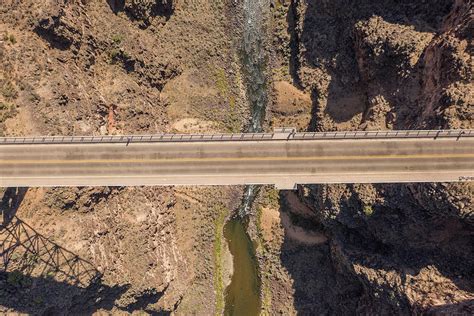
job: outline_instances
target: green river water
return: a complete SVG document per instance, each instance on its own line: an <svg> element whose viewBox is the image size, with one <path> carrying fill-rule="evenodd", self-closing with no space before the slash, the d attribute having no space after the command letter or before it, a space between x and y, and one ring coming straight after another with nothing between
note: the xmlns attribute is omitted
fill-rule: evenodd
<svg viewBox="0 0 474 316"><path fill-rule="evenodd" d="M231 283L227 288L225 294L225 302L226 300L224 315L259 315L261 306L260 297L260 282L258 274L258 265L253 244L246 232L245 225L241 219L231 219L226 224L224 228L224 235L228 243L230 251L233 257L233 261L234 271L232 276Z"/></svg>

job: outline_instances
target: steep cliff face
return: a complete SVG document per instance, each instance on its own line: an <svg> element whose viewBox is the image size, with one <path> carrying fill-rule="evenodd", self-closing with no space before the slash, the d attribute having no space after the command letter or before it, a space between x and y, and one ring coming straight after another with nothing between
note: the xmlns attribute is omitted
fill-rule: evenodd
<svg viewBox="0 0 474 316"><path fill-rule="evenodd" d="M420 108L420 102L423 53L437 32L441 29L443 17L448 13L452 5L451 1L404 2L384 1L380 2L364 1L355 3L346 1L297 1L294 10L298 20L294 28L295 61L300 66L295 73L296 79L302 86L313 94L314 116L311 125L312 129L385 128L406 128L414 125Z"/></svg>
<svg viewBox="0 0 474 316"><path fill-rule="evenodd" d="M366 312L384 312L391 313L428 311L432 306L456 304L472 298L472 266L474 262L472 240L472 208L473 202L472 185L388 185L312 186L307 193L302 195L307 204L312 206L318 222L322 223L332 237L330 244L334 260L353 273L362 284L368 297L359 302Z"/></svg>
<svg viewBox="0 0 474 316"><path fill-rule="evenodd" d="M311 130L385 129L432 128L472 128L474 120L472 109L474 105L472 75L472 4L468 1L342 1L301 1L283 2L275 11L276 25L286 22L287 28L275 28L275 41L284 47L276 57L276 62L290 70L286 74L276 73L277 79L283 78L301 89L300 93L312 98L311 118L306 117L304 108L295 121ZM299 245L296 249L288 231L283 231L285 238L277 249L283 259L280 271L291 279L294 297L286 302L293 305L296 311L308 313L323 309L344 313L344 307L363 314L436 313L456 310L461 313L470 313L474 296L473 255L474 183L450 184L336 185L315 185L299 187L298 197L307 207L296 204L286 195L281 196L282 210L296 216L296 222L310 230L324 231L329 237L328 247ZM323 253L330 258L334 276L330 282L321 276L321 271L329 271L328 264L316 258L313 268L304 267L304 277L295 263L308 257L319 258ZM317 295L323 291L334 300L314 300L305 294L312 291ZM276 124L283 120L279 104L274 107L273 119ZM275 86L278 101L286 95L280 84ZM284 281L274 280L275 288L285 288Z"/></svg>
<svg viewBox="0 0 474 316"><path fill-rule="evenodd" d="M365 110L359 127L370 129L403 129L414 125L419 107L420 83L420 58L425 48L432 39L433 33L418 31L412 26L401 25L385 21L381 16L374 16L366 20L355 23L353 32L355 55L357 62L357 69L360 75L360 83L365 93Z"/></svg>
<svg viewBox="0 0 474 316"><path fill-rule="evenodd" d="M443 128L474 128L474 112L472 108L474 103L474 98L472 82L474 67L472 62L474 21L472 17L473 4L469 1L456 0L453 8L442 25L440 33L430 44L425 51L422 76L422 91L420 101L423 106L418 125L422 127Z"/></svg>

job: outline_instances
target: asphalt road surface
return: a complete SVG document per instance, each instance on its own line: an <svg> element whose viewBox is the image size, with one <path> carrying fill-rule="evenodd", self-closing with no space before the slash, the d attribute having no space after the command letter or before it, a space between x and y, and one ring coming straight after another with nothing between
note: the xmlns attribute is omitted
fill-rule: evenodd
<svg viewBox="0 0 474 316"><path fill-rule="evenodd" d="M474 138L453 138L317 140L282 140L260 141L144 143L70 144L44 144L0 145L0 187L73 186L198 185L274 184L281 189L291 189L296 184L321 183L364 183L474 181Z"/></svg>

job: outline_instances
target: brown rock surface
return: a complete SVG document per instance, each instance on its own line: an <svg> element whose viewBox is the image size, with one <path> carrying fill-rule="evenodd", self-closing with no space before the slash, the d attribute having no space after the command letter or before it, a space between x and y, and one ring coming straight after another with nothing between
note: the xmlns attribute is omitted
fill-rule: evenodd
<svg viewBox="0 0 474 316"><path fill-rule="evenodd" d="M234 22L229 16L237 16L233 6L224 6L219 2L201 0L195 1L147 0L27 1L5 0L0 6L0 135L82 135L239 130L246 120L246 100L241 88L234 84L241 77L233 34ZM216 216L225 216L232 199L227 188L64 188L17 190L10 188L0 194L3 199L1 211L6 227L1 227L0 240L5 261L0 270L0 313L16 312L38 314L131 313L137 311L148 312L214 314L215 303L215 259ZM184 91L187 102L183 108L177 96ZM99 283L92 281L100 275ZM216 211L217 204L223 215Z"/></svg>
<svg viewBox="0 0 474 316"><path fill-rule="evenodd" d="M305 229L323 231L328 238L327 247L305 245L290 238L291 232L280 225L273 243L265 242L267 260L272 263L263 267L270 276L266 286L273 295L269 309L276 313L286 306L285 313L374 314L471 313L474 300L473 276L474 186L470 183L450 184L348 185L320 185L300 187L298 197L311 211L291 202L295 198L284 194L280 196L281 211L290 213L293 220ZM474 108L472 73L472 4L468 1L303 1L280 1L274 12L274 40L279 45L274 64L285 69L274 72L275 80L284 80L304 90L312 98L312 108L299 114L299 123L310 130L401 129L472 128ZM278 99L281 83L275 85L278 104L272 108L274 124L278 124L280 108L285 102ZM311 117L309 124L305 114Z"/></svg>
<svg viewBox="0 0 474 316"><path fill-rule="evenodd" d="M0 135L73 135L174 132L239 131L246 122L248 113L236 41L239 2L150 0L15 1L3 0L0 11ZM226 188L81 188L23 189L9 188L2 193L3 224L0 233L4 264L0 272L0 313L76 314L137 313L215 314L223 274L227 280L229 271L219 271L230 259L219 257L223 219L238 205L239 191ZM474 206L473 183L449 184L349 185L317 185L300 187L297 193L279 192L265 188L257 201L256 223L250 223L256 243L262 281L262 307L269 314L340 314L472 314L474 297ZM273 46L267 48L271 56L273 96L270 112L270 126L295 126L302 130L395 129L420 128L473 128L472 37L472 3L466 0L420 1L281 0L272 2Z"/></svg>

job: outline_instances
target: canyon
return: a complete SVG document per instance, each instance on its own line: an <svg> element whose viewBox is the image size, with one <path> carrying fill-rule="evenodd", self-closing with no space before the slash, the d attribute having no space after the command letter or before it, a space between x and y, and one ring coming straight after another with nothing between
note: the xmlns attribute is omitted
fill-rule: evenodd
<svg viewBox="0 0 474 316"><path fill-rule="evenodd" d="M298 0L253 1L163 0L64 0L32 1L4 0L0 6L0 136L53 135L108 135L168 133L208 133L268 130L280 126L294 126L300 131L385 130L394 129L474 129L474 112L472 48L472 2L465 0L440 1ZM128 187L10 188L0 191L2 222L0 237L3 261L0 271L0 313L43 314L148 314L205 315L230 313L226 292L236 270L232 251L250 249L250 266L240 269L257 281L258 307L261 315L276 314L472 314L474 310L474 182L457 183L303 185L295 191L280 191L265 185L253 194L239 227L230 219L242 209L245 187ZM246 29L246 7L261 10L258 31ZM230 242L229 229L237 230L239 244L235 247ZM259 45L245 47L243 38ZM248 60L260 66L248 69ZM261 105L253 112L252 103Z"/></svg>

